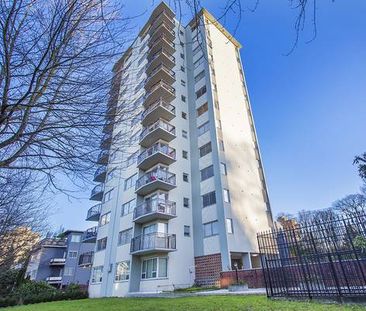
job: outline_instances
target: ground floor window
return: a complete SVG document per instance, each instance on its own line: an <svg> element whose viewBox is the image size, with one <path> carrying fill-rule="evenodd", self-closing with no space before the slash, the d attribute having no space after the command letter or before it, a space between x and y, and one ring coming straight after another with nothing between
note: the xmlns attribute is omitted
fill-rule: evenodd
<svg viewBox="0 0 366 311"><path fill-rule="evenodd" d="M103 266L97 266L92 268L91 281L91 283L98 283L102 282L103 268Z"/></svg>
<svg viewBox="0 0 366 311"><path fill-rule="evenodd" d="M116 270L115 281L129 280L130 266L130 261L123 261L118 263L117 262Z"/></svg>
<svg viewBox="0 0 366 311"><path fill-rule="evenodd" d="M142 266L142 279L148 279L160 277L167 277L167 258L165 257L159 257L157 258L152 258L144 260L143 259Z"/></svg>

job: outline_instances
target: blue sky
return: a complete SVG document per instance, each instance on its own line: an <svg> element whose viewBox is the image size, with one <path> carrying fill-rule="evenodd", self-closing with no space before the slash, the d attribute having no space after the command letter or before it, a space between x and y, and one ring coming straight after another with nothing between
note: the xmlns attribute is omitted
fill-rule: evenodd
<svg viewBox="0 0 366 311"><path fill-rule="evenodd" d="M317 20L317 38L309 44L305 42L311 38L312 29L309 16L307 27L301 36L299 44L292 54L285 56L294 42L295 34L293 26L297 13L288 6L289 0L277 1L261 0L255 12L246 11L235 34L236 38L243 44L242 57L261 149L273 213L276 215L280 212L294 213L303 209L317 209L327 207L335 200L347 194L357 192L362 183L352 162L355 155L366 151L366 21L365 17L366 5L365 0L343 1L318 1ZM84 229L94 224L84 221L87 209L94 203L87 200L90 191L78 194L81 199L68 200L63 194L55 196L51 222L54 227L77 228ZM142 26L152 8L152 0L139 1L136 7L136 1L128 0L125 7L127 14L133 15L147 11L144 15L135 20L136 30ZM213 15L220 16L222 1L212 1L201 1ZM231 23L226 24L229 31L233 31L235 24L235 16L230 16ZM242 0L250 6L255 2Z"/></svg>

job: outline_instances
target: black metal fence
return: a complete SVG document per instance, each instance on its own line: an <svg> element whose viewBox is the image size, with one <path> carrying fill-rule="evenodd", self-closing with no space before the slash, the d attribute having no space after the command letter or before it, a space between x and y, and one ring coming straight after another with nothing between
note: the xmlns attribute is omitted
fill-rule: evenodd
<svg viewBox="0 0 366 311"><path fill-rule="evenodd" d="M278 228L258 234L258 241L267 293L268 297L325 298L342 300L347 299L366 298L366 214L356 214L348 218L337 217L332 220L324 222L316 220L309 224L301 225L294 223L289 228L283 229Z"/></svg>

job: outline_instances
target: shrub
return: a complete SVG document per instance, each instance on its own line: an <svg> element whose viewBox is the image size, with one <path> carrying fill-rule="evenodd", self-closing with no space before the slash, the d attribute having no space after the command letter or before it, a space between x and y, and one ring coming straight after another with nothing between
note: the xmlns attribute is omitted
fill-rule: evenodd
<svg viewBox="0 0 366 311"><path fill-rule="evenodd" d="M12 269L1 269L0 272L0 297L4 298L9 295L12 291L16 283L18 274L18 270Z"/></svg>
<svg viewBox="0 0 366 311"><path fill-rule="evenodd" d="M14 293L15 296L21 297L36 296L40 294L45 294L50 295L54 294L57 290L54 287L43 281L38 282L34 281L26 281L17 288Z"/></svg>

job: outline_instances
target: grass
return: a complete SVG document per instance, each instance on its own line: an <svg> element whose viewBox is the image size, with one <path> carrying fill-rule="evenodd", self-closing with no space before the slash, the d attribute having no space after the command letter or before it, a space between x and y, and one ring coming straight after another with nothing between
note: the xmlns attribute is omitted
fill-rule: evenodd
<svg viewBox="0 0 366 311"><path fill-rule="evenodd" d="M309 311L313 310L318 311L345 311L352 310L357 311L366 310L366 307L359 305L345 305L331 304L312 302L278 301L268 300L265 296L206 296L204 297L165 298L112 298L90 299L44 303L24 306L5 308L4 311L87 311L187 311L197 310L202 311L253 311L280 310Z"/></svg>

